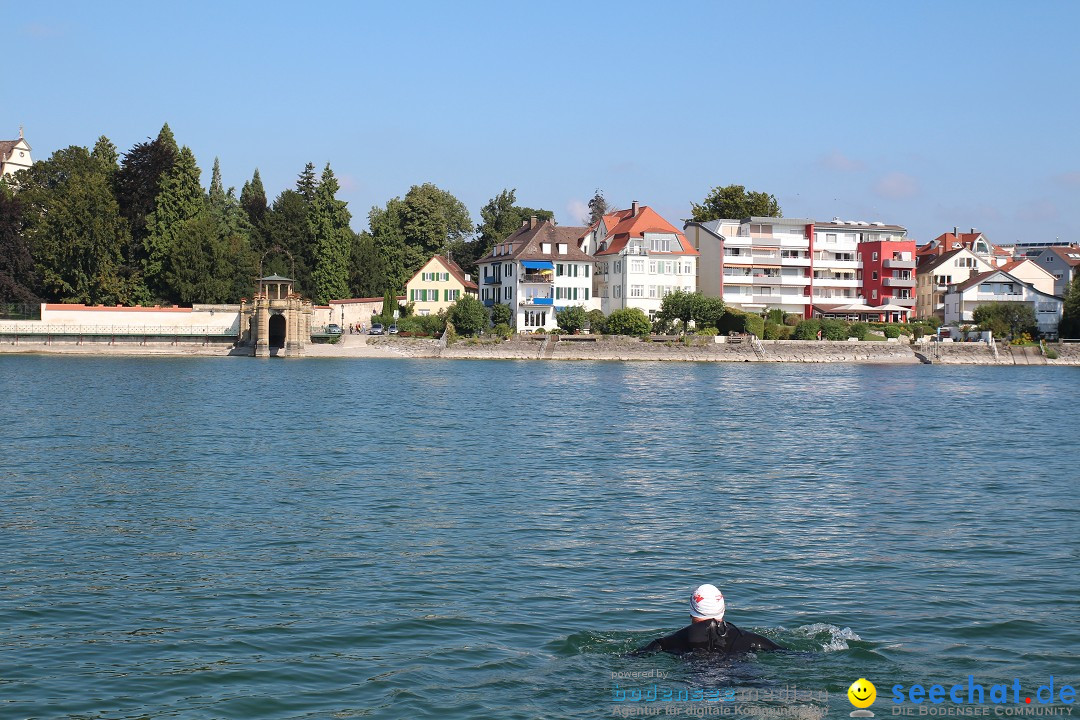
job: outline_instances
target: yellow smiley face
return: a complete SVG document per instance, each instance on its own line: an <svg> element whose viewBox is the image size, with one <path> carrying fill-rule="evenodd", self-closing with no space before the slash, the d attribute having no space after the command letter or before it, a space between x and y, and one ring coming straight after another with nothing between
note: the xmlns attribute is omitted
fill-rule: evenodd
<svg viewBox="0 0 1080 720"><path fill-rule="evenodd" d="M866 708L873 704L876 698L876 689L874 685L864 678L860 678L849 687L848 696L850 703L857 708Z"/></svg>

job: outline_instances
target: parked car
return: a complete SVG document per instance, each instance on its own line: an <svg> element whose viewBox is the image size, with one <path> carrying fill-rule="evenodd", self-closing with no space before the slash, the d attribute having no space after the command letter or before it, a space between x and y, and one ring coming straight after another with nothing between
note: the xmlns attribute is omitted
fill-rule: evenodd
<svg viewBox="0 0 1080 720"><path fill-rule="evenodd" d="M330 323L327 327L327 333L331 335L341 335L343 331L342 330L341 326L335 323Z"/></svg>
<svg viewBox="0 0 1080 720"><path fill-rule="evenodd" d="M395 335L399 332L398 328L396 324L389 326L387 333Z"/></svg>
<svg viewBox="0 0 1080 720"><path fill-rule="evenodd" d="M383 325L376 323L371 326L368 332L369 335L385 335L385 329Z"/></svg>

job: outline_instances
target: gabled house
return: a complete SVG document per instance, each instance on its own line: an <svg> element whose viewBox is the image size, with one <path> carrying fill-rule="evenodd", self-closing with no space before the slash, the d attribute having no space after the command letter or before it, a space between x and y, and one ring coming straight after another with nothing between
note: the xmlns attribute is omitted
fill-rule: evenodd
<svg viewBox="0 0 1080 720"><path fill-rule="evenodd" d="M0 177L9 176L21 170L30 168L32 164L31 153L31 148L23 137L23 131L20 126L18 139L12 140L0 140Z"/></svg>
<svg viewBox="0 0 1080 720"><path fill-rule="evenodd" d="M966 247L962 246L941 254L925 253L919 259L916 271L916 316L921 318L935 316L944 322L945 316L945 293L950 285L962 283L973 275L991 270L995 267L989 260L976 254Z"/></svg>
<svg viewBox="0 0 1080 720"><path fill-rule="evenodd" d="M944 297L944 321L946 325L960 325L974 322L974 310L983 303L998 302L1018 302L1030 304L1035 312L1039 332L1050 337L1056 337L1063 307L1063 299L1039 290L1002 269L993 269L972 276L963 282L950 285Z"/></svg>
<svg viewBox="0 0 1080 720"><path fill-rule="evenodd" d="M636 307L648 314L651 320L660 308L664 296L675 290L697 291L697 262L699 253L681 232L648 206L643 206L635 201L630 208L603 216L580 237L580 246L595 256L594 295L600 298L600 307L606 315L623 308Z"/></svg>
<svg viewBox="0 0 1080 720"><path fill-rule="evenodd" d="M406 284L406 302L414 304L414 313L424 316L436 314L440 311L447 308L464 295L478 296L478 285L455 261L441 255L434 255Z"/></svg>
<svg viewBox="0 0 1080 720"><path fill-rule="evenodd" d="M1055 280L1054 290L1053 294L1063 298L1067 293L1070 285L1080 272L1080 247L1074 245L1065 247L1055 246L1044 248L1034 255L1029 254L1028 259L1032 261L1051 274Z"/></svg>
<svg viewBox="0 0 1080 720"><path fill-rule="evenodd" d="M491 251L477 262L480 298L488 308L500 303L512 308L514 328L519 331L551 330L557 327L555 312L569 306L582 306L586 311L596 309L599 305L592 291L592 271L595 258L580 247L579 241L588 228L575 226L556 226L550 221L540 221L533 215L518 230L494 246Z"/></svg>

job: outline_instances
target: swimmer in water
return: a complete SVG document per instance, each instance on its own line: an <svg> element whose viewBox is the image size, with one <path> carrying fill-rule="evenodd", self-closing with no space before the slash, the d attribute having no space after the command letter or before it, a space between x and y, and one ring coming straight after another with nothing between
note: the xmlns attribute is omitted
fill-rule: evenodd
<svg viewBox="0 0 1080 720"><path fill-rule="evenodd" d="M661 651L676 654L680 654L698 650L722 654L733 654L760 651L781 650L785 648L758 634L741 630L732 623L723 620L726 607L722 593L713 584L700 585L692 594L690 604L691 624L668 636L655 640L638 652L649 653Z"/></svg>

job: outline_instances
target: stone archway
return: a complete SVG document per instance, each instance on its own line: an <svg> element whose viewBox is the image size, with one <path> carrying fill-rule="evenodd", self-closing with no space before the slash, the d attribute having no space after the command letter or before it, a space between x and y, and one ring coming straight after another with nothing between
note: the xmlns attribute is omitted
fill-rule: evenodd
<svg viewBox="0 0 1080 720"><path fill-rule="evenodd" d="M286 317L282 314L273 314L269 319L269 324L268 343L270 348L284 349L286 343L287 326Z"/></svg>

